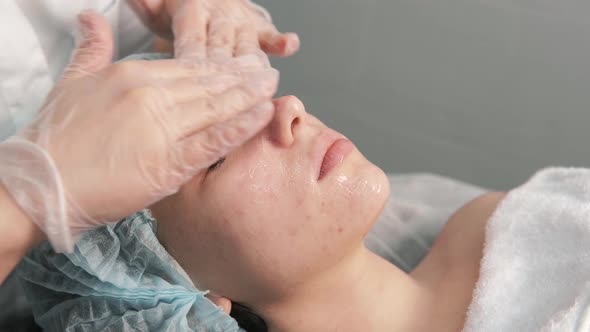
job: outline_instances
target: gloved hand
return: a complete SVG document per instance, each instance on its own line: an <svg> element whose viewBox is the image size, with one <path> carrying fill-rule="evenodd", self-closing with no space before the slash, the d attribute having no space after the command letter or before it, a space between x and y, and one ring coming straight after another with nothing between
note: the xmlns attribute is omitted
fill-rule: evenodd
<svg viewBox="0 0 590 332"><path fill-rule="evenodd" d="M293 54L299 49L300 43L298 36L293 33L281 34L273 24L269 14L261 7L254 4L249 0L127 0L147 25L160 36L170 39L174 39L175 58L202 58L218 54L218 48L224 54L225 45L230 44L235 40L239 43L243 39L249 39L252 34L258 37L261 49L270 54L281 56L289 56Z"/></svg>
<svg viewBox="0 0 590 332"><path fill-rule="evenodd" d="M71 251L76 240L82 232L105 223L116 221L177 191L182 184L246 141L268 124L274 110L270 100L278 85L278 73L259 57L246 54L252 47L236 49L238 57L222 63L168 60L152 61L135 61L111 64L113 44L110 26L104 18L94 13L84 13L79 18L83 39L63 77L56 85L34 123L17 135L0 144L0 181L22 209L46 234L57 252Z"/></svg>

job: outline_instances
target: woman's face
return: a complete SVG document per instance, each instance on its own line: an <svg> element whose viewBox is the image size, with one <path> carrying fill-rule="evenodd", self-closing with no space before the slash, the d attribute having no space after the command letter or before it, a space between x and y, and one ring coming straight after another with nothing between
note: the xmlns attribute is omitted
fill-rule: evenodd
<svg viewBox="0 0 590 332"><path fill-rule="evenodd" d="M388 180L380 169L365 159L359 151L340 134L326 127L316 118L305 112L303 104L296 97L284 97L275 101L276 111L274 118L266 129L240 148L228 155L223 162L196 176L176 194L154 205L151 210L158 221L158 235L162 243L201 289L209 289L233 300L247 303L259 297L278 296L335 265L361 246L365 234L381 212L389 194Z"/></svg>

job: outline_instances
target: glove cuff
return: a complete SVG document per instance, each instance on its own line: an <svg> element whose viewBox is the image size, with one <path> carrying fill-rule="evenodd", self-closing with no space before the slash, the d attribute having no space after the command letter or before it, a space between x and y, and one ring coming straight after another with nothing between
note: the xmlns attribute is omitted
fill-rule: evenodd
<svg viewBox="0 0 590 332"><path fill-rule="evenodd" d="M0 181L16 202L29 217L46 235L56 252L72 252L75 240L67 221L67 202L64 188L61 177L55 163L47 151L41 147L23 138L14 136L0 143Z"/></svg>

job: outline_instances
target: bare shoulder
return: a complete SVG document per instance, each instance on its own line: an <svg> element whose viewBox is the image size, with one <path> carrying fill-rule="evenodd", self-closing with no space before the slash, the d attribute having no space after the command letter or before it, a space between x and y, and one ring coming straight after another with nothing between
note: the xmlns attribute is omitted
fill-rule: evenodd
<svg viewBox="0 0 590 332"><path fill-rule="evenodd" d="M418 275L426 275L458 267L462 270L467 266L473 266L478 264L483 254L483 247L487 222L493 214L500 203L505 197L507 193L499 192L489 192L478 197L472 200L459 209L452 215L432 246L431 251L414 272Z"/></svg>
<svg viewBox="0 0 590 332"><path fill-rule="evenodd" d="M486 226L488 221L507 194L503 192L489 192L474 199L455 212L451 217L441 233L437 241L441 247L439 249L445 253L447 263L455 263L467 262L473 259L478 261L482 258Z"/></svg>
<svg viewBox="0 0 590 332"><path fill-rule="evenodd" d="M474 216L483 217L487 217L491 216L501 201L506 197L507 193L503 192L489 192L479 196L467 203L461 208L452 216L451 216L450 220L467 217Z"/></svg>
<svg viewBox="0 0 590 332"><path fill-rule="evenodd" d="M433 245L432 249L428 255L412 274L436 293L436 298L441 300L435 304L433 315L440 318L437 330L442 331L459 331L464 323L468 306L471 302L473 290L479 276L479 268L483 253L486 226L488 221L506 194L499 192L491 192L478 197L466 204L453 214Z"/></svg>

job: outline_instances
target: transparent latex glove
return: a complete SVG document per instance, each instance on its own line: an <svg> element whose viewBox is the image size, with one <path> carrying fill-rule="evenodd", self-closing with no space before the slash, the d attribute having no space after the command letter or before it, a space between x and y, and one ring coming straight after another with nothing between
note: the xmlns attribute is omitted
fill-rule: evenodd
<svg viewBox="0 0 590 332"><path fill-rule="evenodd" d="M298 36L294 33L280 33L272 22L270 16L266 10L248 0L127 0L140 16L147 26L160 36L169 39L174 38L175 58L201 58L222 55L230 55L225 52L227 44L238 43L243 39L249 39L251 34L255 34L258 38L260 48L269 54L280 56L291 56L299 49L300 43Z"/></svg>
<svg viewBox="0 0 590 332"><path fill-rule="evenodd" d="M79 17L83 39L61 81L57 83L35 121L16 136L0 144L0 181L21 208L45 233L57 252L71 251L76 240L84 231L129 215L177 191L182 184L246 141L268 124L274 111L270 100L278 85L278 72L257 56L246 55L220 63L170 60L148 61L133 61L111 64L113 42L111 29L107 21L96 13L86 12Z"/></svg>

